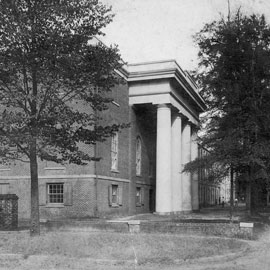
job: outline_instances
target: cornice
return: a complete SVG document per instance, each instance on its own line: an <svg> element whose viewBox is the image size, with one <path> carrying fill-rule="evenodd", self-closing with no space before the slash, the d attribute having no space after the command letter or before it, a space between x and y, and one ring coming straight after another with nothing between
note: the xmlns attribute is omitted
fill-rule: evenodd
<svg viewBox="0 0 270 270"><path fill-rule="evenodd" d="M175 78L187 92L200 108L202 112L205 111L206 107L205 103L199 93L196 84L188 73L182 70L178 63L173 59L168 59L170 60L165 60L146 62L139 63L125 64L123 60L120 61L124 66L114 71L119 75L128 82L132 82L139 81L159 79ZM96 45L99 43L103 44L104 46L108 46L94 35L88 43L92 45Z"/></svg>
<svg viewBox="0 0 270 270"><path fill-rule="evenodd" d="M200 95L196 86L195 82L193 81L188 73L184 72L175 60L166 60L162 61L141 63L129 64L123 67L123 73L125 74L127 82L129 83L149 80L172 79L176 80L177 82L186 92L197 105L201 112L205 111L206 107L203 99Z"/></svg>
<svg viewBox="0 0 270 270"><path fill-rule="evenodd" d="M124 66L123 66L117 70L114 71L127 81L129 74L127 70L126 70Z"/></svg>
<svg viewBox="0 0 270 270"><path fill-rule="evenodd" d="M202 112L205 111L206 107L205 103L198 91L198 88L194 86L194 82L190 82L190 81L189 77L185 74L179 73L179 70L176 70L175 75L175 79L182 84L186 90L188 90L187 92L192 98L196 100L197 104L201 108Z"/></svg>
<svg viewBox="0 0 270 270"><path fill-rule="evenodd" d="M178 101L180 105L181 103L181 107L182 105L184 109L189 113L199 122L199 118L194 111L193 111L182 101L175 95L172 93L169 94L173 97L171 98L173 98Z"/></svg>

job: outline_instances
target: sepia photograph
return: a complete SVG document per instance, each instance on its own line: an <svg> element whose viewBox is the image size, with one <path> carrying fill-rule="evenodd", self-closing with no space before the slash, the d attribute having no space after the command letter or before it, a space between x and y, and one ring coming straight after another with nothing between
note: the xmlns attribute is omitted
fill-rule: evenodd
<svg viewBox="0 0 270 270"><path fill-rule="evenodd" d="M270 2L265 0L0 0L0 270L255 270L270 270Z"/></svg>

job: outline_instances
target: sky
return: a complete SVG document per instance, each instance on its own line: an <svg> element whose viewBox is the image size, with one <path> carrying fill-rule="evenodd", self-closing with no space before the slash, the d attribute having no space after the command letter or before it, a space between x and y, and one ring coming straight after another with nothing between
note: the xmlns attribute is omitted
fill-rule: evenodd
<svg viewBox="0 0 270 270"><path fill-rule="evenodd" d="M112 10L115 15L113 22L106 27L103 31L106 35L100 39L106 44L117 44L120 50L120 53L124 61L130 63L136 63L154 61L175 59L182 68L186 70L195 70L198 63L197 55L198 49L192 38L193 35L202 29L205 24L228 14L228 0L99 0L104 4L112 6ZM243 13L265 14L267 20L270 22L270 0L229 0L231 13L240 7Z"/></svg>

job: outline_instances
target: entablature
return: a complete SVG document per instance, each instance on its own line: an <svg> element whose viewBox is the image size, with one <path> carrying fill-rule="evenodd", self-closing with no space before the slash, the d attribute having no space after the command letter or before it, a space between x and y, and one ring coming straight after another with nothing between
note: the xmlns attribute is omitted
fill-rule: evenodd
<svg viewBox="0 0 270 270"><path fill-rule="evenodd" d="M186 74L174 60L127 65L126 69L128 74L126 78L129 86L129 104L132 105L150 103L154 105L163 104L170 104L178 110L192 122L197 125L199 121L199 114L203 112L206 108L205 104L197 89L195 84L187 73Z"/></svg>

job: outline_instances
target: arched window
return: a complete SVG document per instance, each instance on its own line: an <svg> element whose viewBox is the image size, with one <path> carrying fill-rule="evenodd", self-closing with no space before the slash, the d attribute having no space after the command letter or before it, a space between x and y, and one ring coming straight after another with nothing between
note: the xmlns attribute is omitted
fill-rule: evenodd
<svg viewBox="0 0 270 270"><path fill-rule="evenodd" d="M137 176L141 175L141 151L142 153L141 138L139 137L137 137L136 144L136 175L139 175Z"/></svg>
<svg viewBox="0 0 270 270"><path fill-rule="evenodd" d="M112 135L111 146L111 169L114 170L118 170L118 132L116 132Z"/></svg>

